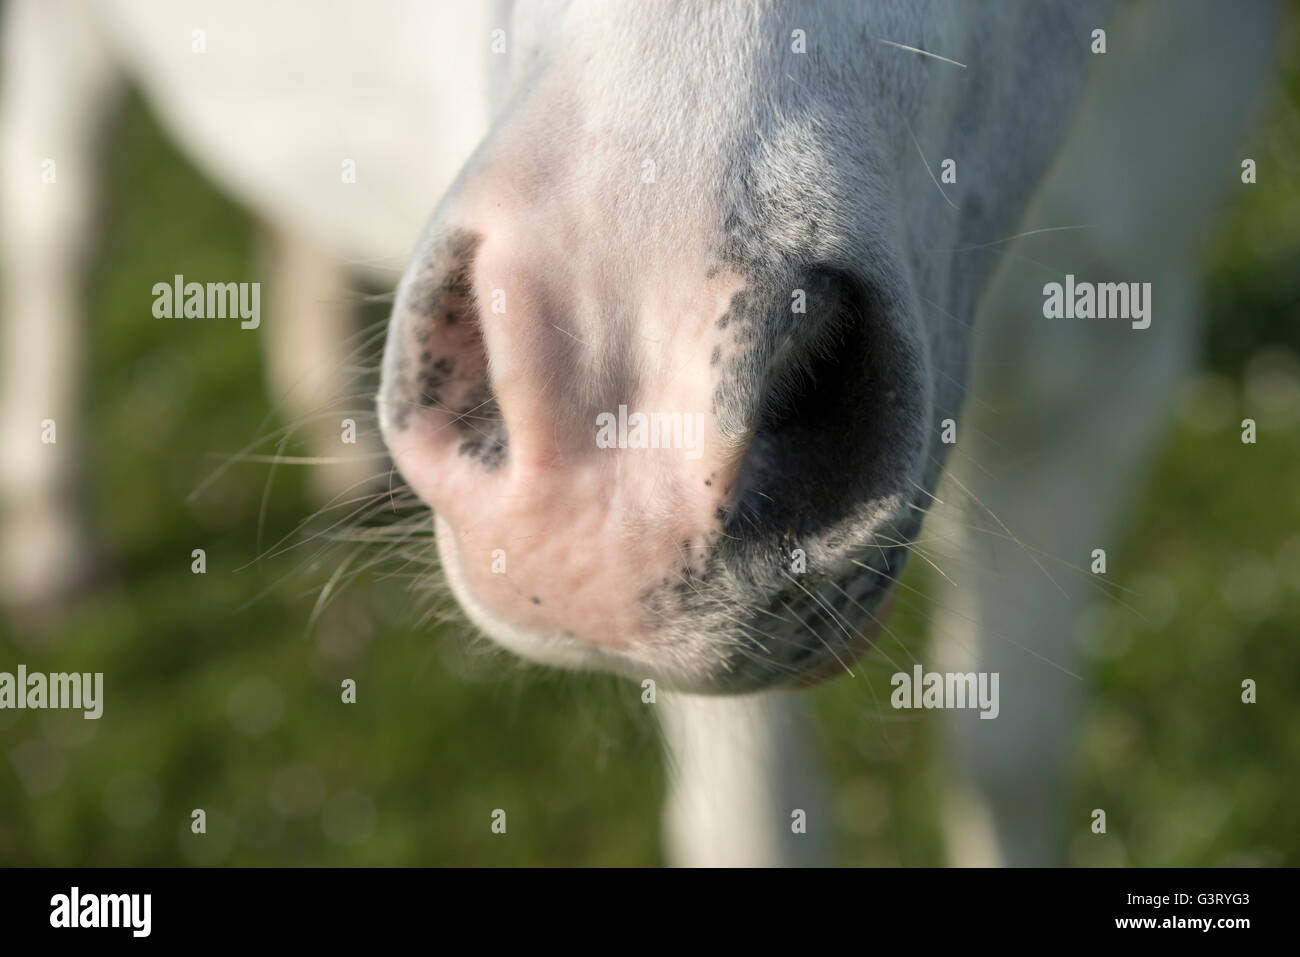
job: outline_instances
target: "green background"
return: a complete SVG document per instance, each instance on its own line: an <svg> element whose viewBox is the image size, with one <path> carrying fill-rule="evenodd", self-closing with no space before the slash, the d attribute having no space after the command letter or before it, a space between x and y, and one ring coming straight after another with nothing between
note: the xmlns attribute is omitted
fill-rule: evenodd
<svg viewBox="0 0 1300 957"><path fill-rule="evenodd" d="M229 454L282 426L264 388L259 338L224 325L153 320L146 291L162 276L255 277L261 265L258 226L181 158L138 99L130 99L109 145L100 249L89 283L88 488L110 576L98 588L41 625L0 622L0 669L106 671L106 716L96 723L73 713L0 711L0 863L33 865L658 864L658 809L664 785L656 728L636 686L613 679L558 673L523 665L453 624L421 622L428 600L409 587L419 567L397 554L338 590L309 628L321 585L351 548L319 539L253 566L268 466L243 462L222 473L193 505L185 500ZM1120 585L1166 598L1147 624L1112 605L1100 610L1086 657L1089 700L1063 820L1075 822L1067 859L1078 864L1197 865L1300 862L1300 657L1295 646L1300 615L1300 322L1300 60L1294 16L1286 37L1288 70L1274 112L1248 153L1259 160L1259 185L1241 188L1207 266L1211 312L1203 373L1187 388L1110 569ZM860 680L838 679L811 693L821 719L818 746L834 783L835 859L842 864L941 864L944 858L937 820L945 784L935 715L885 713ZM304 469L279 468L266 503L264 542L275 542L317 509ZM1244 456L1223 457L1243 414L1260 420L1260 441ZM1261 681L1260 703L1244 708L1220 688L1244 675ZM917 618L899 610L894 627L925 661ZM1086 828L1091 807L1108 808L1109 835L1093 840ZM189 834L190 809L207 809L208 835ZM341 678L358 680L358 703L339 705ZM207 575L190 574L190 550L207 549ZM508 810L508 835L490 833L492 809ZM362 306L369 321L383 321L383 299ZM867 667L877 688L888 687L879 662Z"/></svg>

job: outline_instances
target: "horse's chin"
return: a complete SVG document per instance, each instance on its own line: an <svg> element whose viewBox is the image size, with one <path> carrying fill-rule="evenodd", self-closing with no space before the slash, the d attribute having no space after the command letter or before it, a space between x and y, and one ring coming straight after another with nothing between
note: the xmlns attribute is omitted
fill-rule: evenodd
<svg viewBox="0 0 1300 957"><path fill-rule="evenodd" d="M652 678L665 689L700 694L744 694L780 688L807 689L846 672L851 674L853 665L873 647L889 615L894 595L892 588L882 594L871 613L871 620L850 639L834 647L824 646L811 668L795 675L772 673L769 680L761 680L752 672L746 672L741 684L721 658L702 649L695 655L669 654L672 642L656 641L639 648L636 643L592 645L566 635L553 635L514 626L483 605L460 573L454 533L441 519L435 518L441 565L451 591L471 622L495 644L528 662L568 670L615 674L636 681Z"/></svg>
<svg viewBox="0 0 1300 957"><path fill-rule="evenodd" d="M851 640L828 656L821 664L792 682L793 687L803 689L814 687L830 679L845 673L852 674L851 669L854 664L874 647L892 610L895 590L891 587L881 598L872 614L872 620L860 630Z"/></svg>

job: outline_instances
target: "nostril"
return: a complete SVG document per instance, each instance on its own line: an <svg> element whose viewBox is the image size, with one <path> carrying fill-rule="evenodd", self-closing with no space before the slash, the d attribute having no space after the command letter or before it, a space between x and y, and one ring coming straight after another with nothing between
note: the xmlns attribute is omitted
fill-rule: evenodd
<svg viewBox="0 0 1300 957"><path fill-rule="evenodd" d="M477 234L458 229L445 237L437 244L437 251L426 265L409 275L399 295L398 306L416 318L422 318L448 326L458 326L464 320L472 318L473 301L472 270L475 252L482 241Z"/></svg>
<svg viewBox="0 0 1300 957"><path fill-rule="evenodd" d="M504 422L489 379L489 366L472 279L475 258L482 241L480 235L463 229L445 233L404 277L394 308L392 329L386 351L381 403L391 430L405 431L413 415L422 413L432 419L433 430L442 442L455 441L459 454L475 459L490 470L498 467L505 460L507 445Z"/></svg>
<svg viewBox="0 0 1300 957"><path fill-rule="evenodd" d="M851 332L861 309L860 298L850 279L834 271L814 270L800 280L805 299L805 311L786 333L768 361L768 371L758 412L757 430L769 433L795 423L798 418L813 413L817 395L829 397L844 376L851 374L844 366L839 353L842 341Z"/></svg>
<svg viewBox="0 0 1300 957"><path fill-rule="evenodd" d="M460 436L459 454L473 458L490 471L499 468L506 458L508 447L508 439L503 415L489 383L485 380L467 393L465 402L451 422Z"/></svg>
<svg viewBox="0 0 1300 957"><path fill-rule="evenodd" d="M920 383L908 344L899 337L886 307L863 283L838 271L816 273L820 316L810 307L805 321L813 325L785 361L774 362L757 411L751 440L743 460L727 522L753 533L810 538L844 521L859 505L890 493L914 456L921 436L906 423L921 421Z"/></svg>

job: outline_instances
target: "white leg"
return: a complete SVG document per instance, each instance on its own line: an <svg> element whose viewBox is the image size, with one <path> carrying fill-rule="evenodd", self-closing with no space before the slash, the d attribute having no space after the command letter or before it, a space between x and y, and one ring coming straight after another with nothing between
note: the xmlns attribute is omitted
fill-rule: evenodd
<svg viewBox="0 0 1300 957"><path fill-rule="evenodd" d="M787 866L818 864L830 829L802 694L796 692L770 692L734 697L722 697L661 693L657 706L668 749L669 787L664 814L665 844L668 863L677 866ZM800 811L806 823L806 833L795 833Z"/></svg>
<svg viewBox="0 0 1300 957"><path fill-rule="evenodd" d="M81 8L55 0L12 0L4 10L0 121L0 263L3 267L3 364L0 399L0 592L9 604L41 608L82 582L92 566L90 539L78 490L83 444L81 408L82 341L81 265L90 243L96 137L116 86L107 55Z"/></svg>
<svg viewBox="0 0 1300 957"><path fill-rule="evenodd" d="M1093 548L1105 548L1115 576L1120 517L1156 443L1188 349L1177 337L1163 336L1132 344L1149 360L1126 369L1122 355L1092 366L1098 385L1081 406L1034 392L1032 401L1003 406L1002 417L973 415L965 422L967 451L982 468L958 466L940 494L950 506L933 516L928 531L946 542L935 547L935 559L962 590L937 587L935 669L947 672L997 672L1000 677L1000 716L990 721L960 710L946 714L952 757L958 770L952 794L945 796L951 861L961 865L1048 865L1060 863L1064 847L1063 788L1085 684L1075 629L1085 607L1106 595L1089 571ZM1162 308L1190 315L1195 304L1170 281L1162 281ZM993 429L997 446L974 438L974 428ZM1071 363L1085 363L1089 344L1079 340Z"/></svg>
<svg viewBox="0 0 1300 957"><path fill-rule="evenodd" d="M272 293L271 308L261 328L270 400L280 406L283 420L295 427L294 439L303 441L309 454L323 461L309 472L311 487L321 501L342 503L367 493L368 481L382 475L387 466L378 452L372 394L364 393L353 368L361 361L356 352L359 342L351 304L356 297L346 269L301 236L284 229L269 230ZM344 441L346 418L355 421L355 445Z"/></svg>
<svg viewBox="0 0 1300 957"><path fill-rule="evenodd" d="M1111 50L1097 65L1076 126L1025 227L1085 227L1038 236L1014 248L978 319L973 403L968 403L951 480L942 494L956 509L935 514L927 531L950 540L952 574L964 588L936 616L938 670L1000 672L1001 715L993 721L956 711L947 722L956 774L947 821L951 859L958 864L1049 864L1062 862L1064 850L1063 790L1084 684L1074 638L1082 608L1102 595L1089 570L1093 548L1106 548L1112 577L1121 517L1160 435L1178 383L1190 363L1199 337L1198 241L1211 221L1217 199L1239 185L1239 144L1269 68L1275 11L1264 5L1230 13L1214 2L1134 5L1111 27ZM1139 331L1114 320L1050 320L1042 317L1043 283L1063 280L1067 271L1090 280L1152 283L1151 328Z"/></svg>

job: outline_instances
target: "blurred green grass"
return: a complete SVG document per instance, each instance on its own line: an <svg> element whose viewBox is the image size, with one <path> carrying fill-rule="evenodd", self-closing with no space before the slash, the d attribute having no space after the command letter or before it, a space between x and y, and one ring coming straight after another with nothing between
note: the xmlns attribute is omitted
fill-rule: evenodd
<svg viewBox="0 0 1300 957"><path fill-rule="evenodd" d="M102 252L89 284L88 485L115 579L73 608L55 632L33 640L0 625L0 663L25 662L31 670L105 671L106 715L96 723L69 713L0 711L0 863L37 865L658 864L658 810L664 784L654 723L631 682L535 669L470 643L456 627L414 628L411 597L398 580L358 583L336 600L309 633L314 593L299 582L268 588L298 557L236 572L254 560L265 466L237 465L193 505L185 500L217 467L213 454L238 450L277 420L265 393L259 338L224 325L153 320L148 289L171 275L259 277L257 227L182 159L134 98L125 111L110 152ZM1223 232L1211 274L1207 377L1190 386L1115 561L1121 584L1160 600L1148 623L1101 608L1102 640L1088 644L1090 698L1067 816L1084 823L1091 807L1111 808L1111 832L1103 842L1074 842L1077 863L1182 864L1297 863L1300 844L1294 789L1300 764L1300 454L1300 410L1269 375L1265 349L1300 350L1297 298L1300 245L1300 116L1292 74L1288 102L1259 144L1261 183L1244 194ZM860 682L840 679L813 692L822 730L819 745L834 785L837 859L843 864L940 864L938 721L883 712ZM281 470L265 517L270 542L315 510L301 473ZM1261 440L1243 457L1235 423L1252 411L1260 421ZM900 608L893 627L915 648L923 642L918 616ZM1243 675L1260 681L1260 704L1250 709L1233 704ZM208 835L200 840L188 833L191 808L208 811ZM358 703L339 707L339 681L357 679ZM190 574L190 551L207 550L208 574ZM495 808L508 811L508 837L488 829Z"/></svg>

